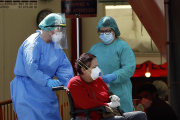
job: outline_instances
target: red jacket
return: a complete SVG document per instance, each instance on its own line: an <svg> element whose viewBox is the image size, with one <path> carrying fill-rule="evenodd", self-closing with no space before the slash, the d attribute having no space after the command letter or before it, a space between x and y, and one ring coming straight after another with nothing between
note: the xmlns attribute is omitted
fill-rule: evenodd
<svg viewBox="0 0 180 120"><path fill-rule="evenodd" d="M86 83L82 80L80 76L76 76L72 78L71 78L69 82L67 87L69 88L71 95L74 101L75 110L76 109L89 109L97 107L100 107L104 105L108 106L108 104L106 103L110 102L108 92L109 89L105 83L100 77L92 82L93 83ZM102 113L98 113L97 111L92 111L90 114L90 119L93 120L100 120L98 119L102 118ZM83 114L84 113L77 115L79 116L86 116ZM96 99L96 101L93 95L94 92ZM91 92L93 91L93 93ZM92 88L92 91L91 90Z"/></svg>

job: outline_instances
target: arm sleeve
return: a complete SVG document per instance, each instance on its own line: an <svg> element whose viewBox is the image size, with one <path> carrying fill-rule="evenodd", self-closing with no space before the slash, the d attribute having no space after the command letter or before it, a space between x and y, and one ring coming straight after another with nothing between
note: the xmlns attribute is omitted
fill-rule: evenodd
<svg viewBox="0 0 180 120"><path fill-rule="evenodd" d="M46 85L48 79L52 79L51 77L45 74L41 71L38 68L39 60L41 55L41 51L38 48L37 44L33 43L29 43L24 45L23 54L24 54L23 57L23 61L27 75L33 80L37 83L43 86L47 86Z"/></svg>
<svg viewBox="0 0 180 120"><path fill-rule="evenodd" d="M90 98L86 89L80 82L70 81L69 85L68 83L68 88L70 89L72 98L73 98L75 104L76 103L80 108L85 109L89 109L97 107L101 107L103 105L109 106L107 105L109 104L101 102L94 99L92 99Z"/></svg>
<svg viewBox="0 0 180 120"><path fill-rule="evenodd" d="M130 79L134 73L136 68L136 62L134 54L132 50L127 43L124 42L123 49L120 50L122 51L118 51L118 55L120 56L120 60L121 64L120 69L117 70L112 73L115 73L117 77L117 79L111 82L114 84L119 83L121 83L125 81Z"/></svg>
<svg viewBox="0 0 180 120"><path fill-rule="evenodd" d="M151 111L148 111L148 115L149 119L147 120L163 120L167 119L168 120L172 119L173 120L177 120L177 117L174 111L171 106L170 106L166 103L164 102L166 101L161 101L159 102L154 104L153 110L152 108Z"/></svg>
<svg viewBox="0 0 180 120"><path fill-rule="evenodd" d="M61 56L62 58L60 62L60 67L59 65L58 69L56 73L56 77L62 82L64 86L68 86L67 85L69 81L74 75L73 71L72 66L64 52L63 51Z"/></svg>
<svg viewBox="0 0 180 120"><path fill-rule="evenodd" d="M109 88L108 87L101 77L99 77L99 78L101 82L102 85L103 83L103 86L107 89L105 90L109 91Z"/></svg>

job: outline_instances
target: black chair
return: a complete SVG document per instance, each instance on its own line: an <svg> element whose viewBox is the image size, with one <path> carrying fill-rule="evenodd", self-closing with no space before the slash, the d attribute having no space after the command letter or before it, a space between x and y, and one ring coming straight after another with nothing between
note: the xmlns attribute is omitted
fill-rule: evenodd
<svg viewBox="0 0 180 120"><path fill-rule="evenodd" d="M72 97L68 88L64 86L61 86L57 87L53 87L52 89L53 91L62 90L66 90L67 92L70 105L70 112L71 120L76 120L76 117L78 113L84 113L86 115L86 119L89 120L90 120L90 116L89 115L91 111L99 111L106 112L105 108L103 107L94 108L90 109L82 110L76 110L74 106L74 102ZM139 120L139 117L137 117L139 115L141 116L140 118L144 120L147 120L147 117L145 113L143 112L144 113L140 113L136 114L137 119L136 117L136 120ZM122 109L119 108L121 107L117 107L117 108L120 112L122 116L124 112ZM139 112L141 111L137 111L135 112ZM135 116L134 117L135 119Z"/></svg>
<svg viewBox="0 0 180 120"><path fill-rule="evenodd" d="M106 111L104 107L99 107L90 109L82 110L76 110L74 106L74 102L72 97L68 88L64 86L60 86L58 87L53 87L52 89L53 91L62 90L66 90L67 92L70 105L70 110L71 120L76 120L76 117L78 113L84 113L86 116L87 120L90 120L90 116L89 115L91 111L99 111L106 112Z"/></svg>

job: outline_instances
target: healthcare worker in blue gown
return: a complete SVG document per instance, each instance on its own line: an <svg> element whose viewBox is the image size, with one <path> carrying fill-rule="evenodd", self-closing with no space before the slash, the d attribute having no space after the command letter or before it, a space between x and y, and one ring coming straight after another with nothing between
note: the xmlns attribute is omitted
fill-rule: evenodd
<svg viewBox="0 0 180 120"><path fill-rule="evenodd" d="M11 96L13 103L14 109L17 114L19 120L61 120L60 116L58 100L56 94L52 89L52 87L60 86L62 85L67 86L69 80L74 76L72 67L68 59L62 49L62 48L66 47L66 37L65 28L66 30L65 15L62 14L52 13L47 16L40 22L39 26L42 30L37 30L35 34L30 35L22 44L19 49L15 66L14 70L15 78L11 81L10 85L11 91ZM55 75L59 79L53 79Z"/></svg>
<svg viewBox="0 0 180 120"><path fill-rule="evenodd" d="M98 43L94 45L90 48L89 52L97 57L97 62L98 60L99 67L104 75L102 78L109 87L110 91L112 92L120 98L121 109L125 112L129 112L133 111L134 108L132 100L132 84L130 79L134 73L136 66L136 62L134 54L132 50L126 42L118 38L119 35L120 37L120 32L117 25L115 20L111 17L110 16L106 16L102 18L101 18L98 24L97 28L99 36L102 41L101 43Z"/></svg>

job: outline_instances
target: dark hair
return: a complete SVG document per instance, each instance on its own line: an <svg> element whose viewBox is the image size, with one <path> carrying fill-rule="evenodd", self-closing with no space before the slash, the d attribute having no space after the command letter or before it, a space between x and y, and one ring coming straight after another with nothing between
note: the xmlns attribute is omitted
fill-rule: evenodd
<svg viewBox="0 0 180 120"><path fill-rule="evenodd" d="M77 61L76 59L75 66L75 67L78 73L81 74L82 74L81 68L83 67L84 68L87 70L91 65L91 61L95 58L96 58L96 56L89 53L83 53Z"/></svg>
<svg viewBox="0 0 180 120"><path fill-rule="evenodd" d="M146 84L142 84L141 87L140 85L137 91L138 94L144 91L150 92L151 96L154 92L156 93L156 97L158 97L157 90L155 86L153 84L149 83L144 83Z"/></svg>

